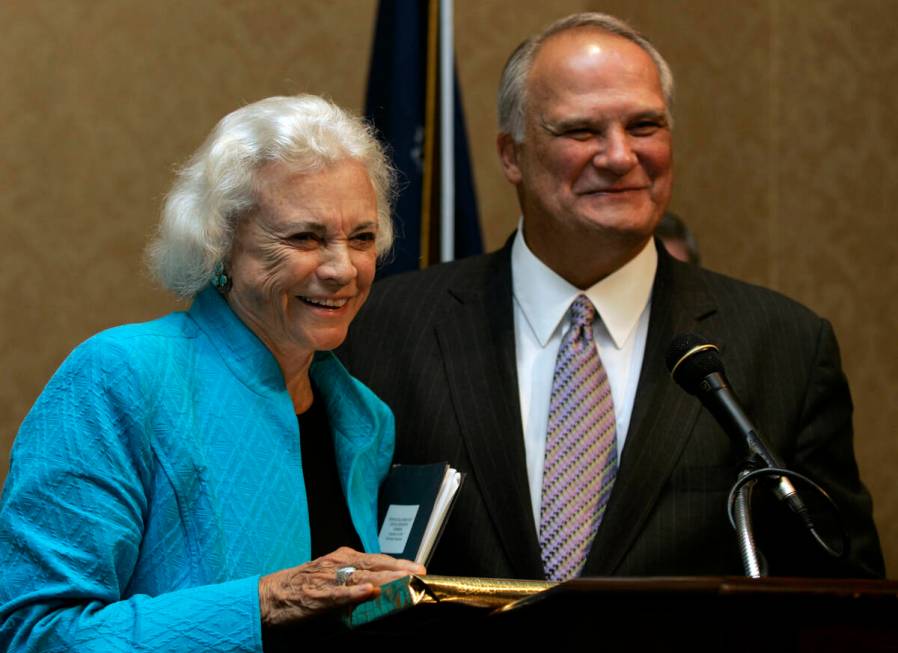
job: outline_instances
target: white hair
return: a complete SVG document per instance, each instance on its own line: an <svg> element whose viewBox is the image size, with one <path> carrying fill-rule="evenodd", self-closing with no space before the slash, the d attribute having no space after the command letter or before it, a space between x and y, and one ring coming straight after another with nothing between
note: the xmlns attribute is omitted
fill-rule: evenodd
<svg viewBox="0 0 898 653"><path fill-rule="evenodd" d="M365 166L377 197L378 227L375 246L379 257L391 248L393 237L391 208L395 193L395 173L371 127L365 121L325 99L312 95L298 95L290 97L271 97L243 107L224 117L201 146L178 172L174 184L166 198L157 235L148 248L148 263L153 274L163 286L183 297L192 297L209 283L217 266L223 263L231 249L238 219L256 206L256 173L266 162L283 161L299 172L313 172L347 159L357 160Z"/></svg>
<svg viewBox="0 0 898 653"><path fill-rule="evenodd" d="M518 46L507 61L502 73L497 100L499 131L511 135L515 142L519 143L524 141L527 79L537 53L545 41L554 35L564 31L580 28L595 28L631 41L644 50L652 59L657 69L665 101L668 120L672 124L672 113L674 97L674 79L669 65L650 41L625 22L611 15L595 12L581 12L555 21L539 33L530 37Z"/></svg>

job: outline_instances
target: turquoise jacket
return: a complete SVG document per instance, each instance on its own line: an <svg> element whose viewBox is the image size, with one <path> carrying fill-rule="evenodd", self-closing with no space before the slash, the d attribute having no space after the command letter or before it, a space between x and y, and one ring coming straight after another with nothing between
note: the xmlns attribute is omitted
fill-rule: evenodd
<svg viewBox="0 0 898 653"><path fill-rule="evenodd" d="M272 355L211 287L199 294L188 312L175 313L149 323L123 326L100 333L76 348L53 377L22 424L13 449L11 467L0 505L0 651L261 651L258 576L309 561L311 546L297 419L279 367ZM335 440L339 474L354 525L367 552L377 552L377 490L391 463L394 441L393 417L388 408L347 372L331 353L318 353L310 373L325 402Z"/></svg>

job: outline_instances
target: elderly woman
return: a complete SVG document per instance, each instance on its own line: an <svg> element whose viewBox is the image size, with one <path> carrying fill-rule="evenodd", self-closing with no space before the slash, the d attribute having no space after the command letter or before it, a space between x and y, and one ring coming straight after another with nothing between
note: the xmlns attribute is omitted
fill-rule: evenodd
<svg viewBox="0 0 898 653"><path fill-rule="evenodd" d="M328 352L343 341L350 323L369 293L378 256L391 246L390 202L393 177L384 155L365 123L315 96L268 98L227 115L180 173L165 205L158 238L150 247L151 268L167 288L193 300L190 309L151 322L110 329L79 345L55 374L20 428L0 509L0 650L73 650L258 651L273 629L376 596L380 584L424 568L377 553L377 490L391 463L394 424L390 411Z"/></svg>

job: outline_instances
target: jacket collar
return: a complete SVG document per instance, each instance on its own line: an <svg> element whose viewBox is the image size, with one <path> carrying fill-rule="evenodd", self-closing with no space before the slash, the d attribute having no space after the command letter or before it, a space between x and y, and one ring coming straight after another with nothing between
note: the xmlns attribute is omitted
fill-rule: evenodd
<svg viewBox="0 0 898 653"><path fill-rule="evenodd" d="M353 520L367 550L376 551L376 499L377 485L387 470L393 454L394 436L393 417L388 408L367 388L351 376L331 352L317 352L310 367L310 376L319 391L319 400L323 400L334 437L340 481L348 498ZM218 291L210 285L197 295L188 313L237 380L250 390L275 402L289 424L296 428L296 421L281 369L272 353L238 317ZM364 511L354 510L355 505L372 503ZM376 478L368 478L361 470L374 470Z"/></svg>
<svg viewBox="0 0 898 653"><path fill-rule="evenodd" d="M287 392L282 372L274 356L255 334L246 326L232 310L225 299L215 288L210 285L197 294L188 312L190 316L207 337L235 378L255 393L262 395Z"/></svg>

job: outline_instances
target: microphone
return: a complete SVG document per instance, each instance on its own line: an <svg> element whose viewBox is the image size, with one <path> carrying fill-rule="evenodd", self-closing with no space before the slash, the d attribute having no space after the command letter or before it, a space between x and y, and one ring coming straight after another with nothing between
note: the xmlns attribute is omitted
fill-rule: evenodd
<svg viewBox="0 0 898 653"><path fill-rule="evenodd" d="M747 446L750 453L760 458L768 467L783 468L783 464L766 443L743 409L726 378L718 347L701 336L691 333L675 336L668 349L666 363L673 379L687 392L697 397L730 437ZM786 501L788 506L801 517L807 525L811 526L805 505L798 495L791 481L786 476L780 476L774 491L778 498Z"/></svg>

